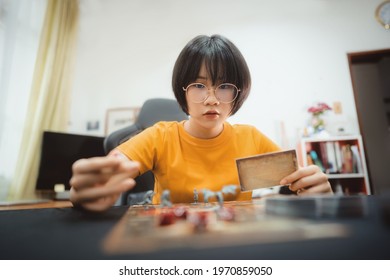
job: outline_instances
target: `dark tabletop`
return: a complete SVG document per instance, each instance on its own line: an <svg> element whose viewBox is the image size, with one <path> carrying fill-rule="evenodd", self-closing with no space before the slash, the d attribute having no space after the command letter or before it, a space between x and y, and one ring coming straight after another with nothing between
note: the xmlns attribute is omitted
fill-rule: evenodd
<svg viewBox="0 0 390 280"><path fill-rule="evenodd" d="M152 259L181 259L185 260L196 259L311 259L319 260L328 259L390 259L390 232L389 209L390 201L389 196L367 196L368 206L367 216L361 217L340 217L331 219L348 227L351 233L348 237L311 239L307 240L278 242L205 249L182 248L178 249L168 249L145 253L114 255L108 255L104 253L101 246L103 240L124 214L128 208L123 206L113 207L104 213L95 214L72 208L62 208L6 211L0 211L0 259L16 260L23 259ZM324 222L321 218L319 222Z"/></svg>

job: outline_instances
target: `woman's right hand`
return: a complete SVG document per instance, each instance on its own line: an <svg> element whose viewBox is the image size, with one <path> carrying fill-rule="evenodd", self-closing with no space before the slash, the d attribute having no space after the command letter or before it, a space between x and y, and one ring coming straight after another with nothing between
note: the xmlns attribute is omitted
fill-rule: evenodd
<svg viewBox="0 0 390 280"><path fill-rule="evenodd" d="M135 184L134 178L139 175L139 163L131 161L118 151L115 151L109 155L104 157L96 157L85 159L81 159L75 162L72 168L73 174L70 183L71 187L70 194L70 199L74 206L78 206L91 211L103 211L114 205L121 193L133 188Z"/></svg>

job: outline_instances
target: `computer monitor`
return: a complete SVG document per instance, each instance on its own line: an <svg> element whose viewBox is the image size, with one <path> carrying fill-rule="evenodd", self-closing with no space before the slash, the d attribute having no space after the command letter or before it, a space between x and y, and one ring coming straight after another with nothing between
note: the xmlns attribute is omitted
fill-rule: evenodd
<svg viewBox="0 0 390 280"><path fill-rule="evenodd" d="M79 159L105 155L104 146L103 148L104 137L55 132L49 131L44 131L41 148L41 153L39 169L36 184L36 193L42 196L49 196L53 198L61 199L58 191L54 188L61 189L61 185L66 194L70 189L69 181L72 175L72 166L75 161ZM66 198L67 194L63 197Z"/></svg>

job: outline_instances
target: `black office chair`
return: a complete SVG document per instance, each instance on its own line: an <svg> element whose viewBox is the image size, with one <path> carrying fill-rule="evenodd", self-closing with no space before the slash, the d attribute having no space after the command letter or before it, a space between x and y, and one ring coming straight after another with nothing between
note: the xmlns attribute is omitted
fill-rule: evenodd
<svg viewBox="0 0 390 280"><path fill-rule="evenodd" d="M189 118L182 110L176 100L163 98L154 98L145 101L134 124L113 132L104 139L104 149L107 154L113 149L122 143L149 127L160 121L181 121ZM136 187L126 193L122 194L120 204L123 205L132 205L142 201L144 198L147 191L154 189L154 175L150 170L136 178Z"/></svg>

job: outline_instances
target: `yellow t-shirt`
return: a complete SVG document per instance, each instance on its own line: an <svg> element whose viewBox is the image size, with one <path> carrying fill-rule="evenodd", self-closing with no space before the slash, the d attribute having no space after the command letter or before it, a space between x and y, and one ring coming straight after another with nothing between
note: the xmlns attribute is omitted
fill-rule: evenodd
<svg viewBox="0 0 390 280"><path fill-rule="evenodd" d="M149 128L120 145L118 149L130 159L140 163L140 174L152 169L155 177L155 181L153 203L160 203L160 196L165 189L170 190L170 198L173 203L194 201L194 188L199 194L199 201L203 201L202 190L206 188L212 191L218 191L227 185L239 185L239 180L235 159L280 150L278 146L254 127L247 125L231 125L225 121L223 132L215 138L209 139L201 139L193 137L184 130L184 121L180 122L160 122ZM244 200L251 199L251 192L246 192L230 199Z"/></svg>

